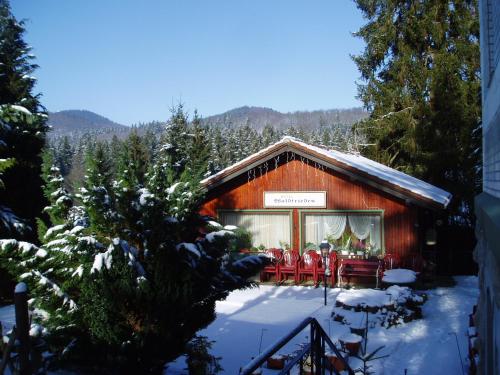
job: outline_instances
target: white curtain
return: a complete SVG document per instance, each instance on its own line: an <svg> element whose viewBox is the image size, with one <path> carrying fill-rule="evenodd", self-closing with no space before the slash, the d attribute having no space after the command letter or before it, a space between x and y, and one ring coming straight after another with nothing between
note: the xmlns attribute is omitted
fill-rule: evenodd
<svg viewBox="0 0 500 375"><path fill-rule="evenodd" d="M353 234L359 239L363 240L369 237L369 242L372 249L381 249L381 219L380 215L375 215L349 214L349 225Z"/></svg>
<svg viewBox="0 0 500 375"><path fill-rule="evenodd" d="M223 225L234 225L238 227L244 228L250 232L252 236L253 246L258 247L262 245L267 248L280 248L280 241L291 246L290 216L288 213L280 214L268 214L237 212L220 212L219 219Z"/></svg>
<svg viewBox="0 0 500 375"><path fill-rule="evenodd" d="M312 243L318 245L328 236L337 239L341 237L348 224L351 231L357 238L363 240L368 238L372 249L382 249L381 228L381 216L377 214L372 215L368 214L346 213L338 213L340 214L318 215L309 214L305 215L305 243Z"/></svg>
<svg viewBox="0 0 500 375"><path fill-rule="evenodd" d="M329 236L337 239L341 237L346 228L347 218L346 214L318 215L308 215L305 216L305 242L308 243L320 244L322 240Z"/></svg>
<svg viewBox="0 0 500 375"><path fill-rule="evenodd" d="M382 250L381 233L381 219L380 215L371 215L370 234L370 245L372 249L377 250Z"/></svg>
<svg viewBox="0 0 500 375"><path fill-rule="evenodd" d="M363 215L349 214L348 218L349 220L349 225L353 234L359 239L362 240L366 239L370 235L370 231L372 222L372 215Z"/></svg>

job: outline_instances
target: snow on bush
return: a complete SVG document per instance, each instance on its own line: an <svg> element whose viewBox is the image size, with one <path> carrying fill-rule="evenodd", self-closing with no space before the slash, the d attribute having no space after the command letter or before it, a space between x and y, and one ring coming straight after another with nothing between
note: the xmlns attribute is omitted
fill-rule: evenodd
<svg viewBox="0 0 500 375"><path fill-rule="evenodd" d="M377 324L388 328L392 326L408 322L422 317L421 306L426 300L425 294L417 294L409 288L395 285L385 290L364 289L354 290L346 290L339 293L332 314L333 319L347 325L355 327L359 327L367 311L372 314L374 319L369 319Z"/></svg>

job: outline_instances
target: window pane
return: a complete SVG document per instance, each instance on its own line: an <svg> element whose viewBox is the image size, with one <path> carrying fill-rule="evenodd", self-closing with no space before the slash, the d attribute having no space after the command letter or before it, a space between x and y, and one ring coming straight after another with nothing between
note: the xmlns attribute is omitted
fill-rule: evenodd
<svg viewBox="0 0 500 375"><path fill-rule="evenodd" d="M290 245L291 241L290 232L290 216L288 213L280 214L265 214L255 213L233 212L221 212L219 216L221 223L225 225L233 225L244 228L250 232L252 236L253 247L263 246L269 248L281 247L280 242Z"/></svg>
<svg viewBox="0 0 500 375"><path fill-rule="evenodd" d="M305 244L312 243L318 246L323 239L334 240L338 240L345 231L352 237L363 241L365 244L369 244L374 254L383 248L381 232L381 225L382 223L380 214L366 214L346 212L348 213L316 214L307 214L304 216L305 236Z"/></svg>
<svg viewBox="0 0 500 375"><path fill-rule="evenodd" d="M346 227L347 221L347 214L331 214L326 215L305 215L305 244L312 243L318 246L324 238L330 237L336 239L340 238Z"/></svg>

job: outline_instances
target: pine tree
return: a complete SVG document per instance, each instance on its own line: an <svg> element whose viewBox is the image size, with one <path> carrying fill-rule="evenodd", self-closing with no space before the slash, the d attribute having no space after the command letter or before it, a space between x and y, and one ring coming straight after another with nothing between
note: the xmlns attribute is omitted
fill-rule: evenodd
<svg viewBox="0 0 500 375"><path fill-rule="evenodd" d="M223 135L220 127L214 127L210 133L211 146L210 151L210 156L207 169L209 175L214 174L225 168L227 164L225 157L224 149L225 145Z"/></svg>
<svg viewBox="0 0 500 375"><path fill-rule="evenodd" d="M0 205L7 207L20 217L26 220L30 227L34 230L35 218L39 216L45 203L41 187L41 162L40 153L44 145L47 128L45 124L46 116L39 102L39 95L32 94L35 80L31 75L37 66L32 63L33 58L30 54L30 48L23 40L24 28L22 22L18 22L11 13L9 4L7 0L0 0L0 105L2 109L2 125L0 130L3 143L0 149L0 159L15 159L15 165L4 171L3 180L5 188L0 191ZM16 236L21 237L23 233L9 233L2 231L0 237ZM24 236L35 240L35 231L24 232Z"/></svg>
<svg viewBox="0 0 500 375"><path fill-rule="evenodd" d="M160 145L158 134L156 133L155 132L153 128L148 127L143 137L143 142L146 148L146 149L151 161L153 160L154 156L157 152ZM115 136L112 141L112 145L115 140L114 141ZM113 148L113 146L110 147Z"/></svg>
<svg viewBox="0 0 500 375"><path fill-rule="evenodd" d="M4 234L5 237L10 236L23 235L28 229L25 221L21 219L14 213L10 207L5 206L3 201L0 205L0 233ZM6 144L5 140L8 136L6 135L12 131L10 116L15 114L9 107L0 107L0 150L4 150L6 148ZM0 190L5 190L5 185L3 179L3 174L9 169L15 166L16 161L13 157L4 159L0 159Z"/></svg>
<svg viewBox="0 0 500 375"><path fill-rule="evenodd" d="M167 124L166 129L162 138L162 149L170 154L170 165L172 166L175 173L175 178L179 178L182 173L185 169L185 167L190 157L189 152L190 135L188 129L188 116L184 109L183 104L179 103L176 107L171 109L171 116Z"/></svg>
<svg viewBox="0 0 500 375"><path fill-rule="evenodd" d="M320 144L325 147L329 147L332 146L332 142L330 130L327 125L322 125L320 128Z"/></svg>
<svg viewBox="0 0 500 375"><path fill-rule="evenodd" d="M472 201L480 186L481 131L480 127L479 24L476 0L456 0L443 2L402 0L396 1L368 0L355 0L368 22L356 34L366 42L365 52L353 58L361 73L364 84L359 85L359 97L372 115L364 124L369 142L376 145L364 149L369 156L388 165L423 179L453 193L454 198L450 206L449 222L471 227L473 222Z"/></svg>
<svg viewBox="0 0 500 375"><path fill-rule="evenodd" d="M59 139L56 151L56 163L63 177L65 177L69 174L71 170L74 151L72 146L67 135Z"/></svg>
<svg viewBox="0 0 500 375"><path fill-rule="evenodd" d="M191 135L192 133L191 141L189 146L190 150L190 156L187 163L187 168L195 180L206 174L208 167L208 161L210 153L210 147L206 128L204 128L201 122L201 119L196 111L195 111L191 125Z"/></svg>
<svg viewBox="0 0 500 375"><path fill-rule="evenodd" d="M43 155L42 176L45 184L43 190L49 205L44 208L44 212L49 216L51 226L60 225L65 223L70 209L73 205L73 200L69 193L66 189L64 179L59 168L56 163L52 150L48 149L44 149ZM40 219L37 222L39 238L45 235L46 224Z"/></svg>
<svg viewBox="0 0 500 375"><path fill-rule="evenodd" d="M229 257L228 242L235 234L217 227L203 239L199 228L208 227L205 219L198 214L203 196L200 184L186 172L176 177L178 169L172 167L170 148L165 148L141 184L136 173L120 167L114 177L107 147L99 142L87 158L87 174L79 198L83 206L60 210L62 181L56 176L48 177L46 190L51 203L47 210L51 215L53 223L61 223L50 228L44 233L41 247L14 240L0 240L0 262L29 284L34 306L44 315L34 317L46 330L45 337L61 366L66 362L84 371L102 373L160 373L165 362L181 354L192 337L215 318L215 302L226 297L231 290L252 285L247 279L261 268L265 260L259 257L250 257L237 261ZM142 159L132 154L130 160ZM58 170L48 169L52 174Z"/></svg>
<svg viewBox="0 0 500 375"><path fill-rule="evenodd" d="M87 154L87 171L79 197L82 200L91 224L91 230L96 234L104 233L111 227L116 226L116 215L115 211L112 187L112 163L104 145L98 142L94 152L89 151Z"/></svg>
<svg viewBox="0 0 500 375"><path fill-rule="evenodd" d="M134 129L125 141L121 152L119 164L117 168L119 174L123 175L123 181L127 183L127 187L132 188L138 186L144 186L145 178L150 160L150 156L142 138L138 134L136 130Z"/></svg>

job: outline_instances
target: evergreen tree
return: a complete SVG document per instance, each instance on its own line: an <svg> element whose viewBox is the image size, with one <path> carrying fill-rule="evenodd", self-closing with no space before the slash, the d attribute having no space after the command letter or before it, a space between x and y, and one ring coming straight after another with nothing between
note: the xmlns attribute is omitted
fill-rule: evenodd
<svg viewBox="0 0 500 375"><path fill-rule="evenodd" d="M210 156L208 164L208 175L214 174L225 168L227 164L224 151L225 144L222 132L220 127L214 127L210 134L211 147L210 152Z"/></svg>
<svg viewBox="0 0 500 375"><path fill-rule="evenodd" d="M124 143L122 150L118 167L118 173L122 174L123 180L127 185L126 187L134 188L137 186L144 186L145 178L148 167L149 166L150 156L142 138L138 134L134 128Z"/></svg>
<svg viewBox="0 0 500 375"><path fill-rule="evenodd" d="M0 208L0 231L5 237L10 236L17 236L22 235L29 230L25 221L20 218L13 212L11 208L5 205L1 201ZM5 140L8 136L9 133L13 131L11 126L12 122L11 117L15 120L17 114L10 107L0 107L0 152L4 152L7 147ZM16 160L12 157L10 158L0 159L0 190L4 190L6 187L3 180L3 173L16 165Z"/></svg>
<svg viewBox="0 0 500 375"><path fill-rule="evenodd" d="M291 126L285 130L285 135L293 137L298 138L300 134L299 135L299 131L293 126Z"/></svg>
<svg viewBox="0 0 500 375"><path fill-rule="evenodd" d="M325 125L322 125L320 128L320 138L321 136L320 144L325 147L330 147L332 144L330 129Z"/></svg>
<svg viewBox="0 0 500 375"><path fill-rule="evenodd" d="M208 167L208 162L210 154L210 146L206 130L201 123L201 119L196 111L195 111L191 125L191 131L192 135L190 147L190 156L188 160L187 167L195 180L206 174Z"/></svg>
<svg viewBox="0 0 500 375"><path fill-rule="evenodd" d="M266 125L262 130L260 137L261 148L267 147L268 146L273 143L274 143L275 135L275 129L267 123Z"/></svg>
<svg viewBox="0 0 500 375"><path fill-rule="evenodd" d="M59 168L56 164L52 151L49 149L45 149L43 153L43 166L42 164L43 179L45 183L43 188L44 194L50 205L43 209L48 214L52 225L59 225L64 223L67 218L69 210L72 207L73 203L69 193L64 186L64 179Z"/></svg>
<svg viewBox="0 0 500 375"><path fill-rule="evenodd" d="M114 200L112 196L112 186L113 182L112 177L112 163L104 145L98 142L94 152L89 151L87 155L87 163L88 168L79 197L82 201L85 207L86 213L89 217L92 233L104 233L110 228L116 226L116 212L113 204Z"/></svg>
<svg viewBox="0 0 500 375"><path fill-rule="evenodd" d="M143 137L143 142L146 148L151 163L156 154L160 145L159 138L158 134L161 134L159 133L155 133L154 129L148 127ZM111 148L113 148L114 137L112 141Z"/></svg>
<svg viewBox="0 0 500 375"><path fill-rule="evenodd" d="M244 158L243 150L241 150L241 145L238 141L238 136L237 129L229 128L229 127L225 129L225 139L227 140L225 143L226 157L227 163L226 167L235 163Z"/></svg>
<svg viewBox="0 0 500 375"><path fill-rule="evenodd" d="M48 229L41 248L13 240L0 240L0 260L5 261L30 285L35 307L44 312L44 317L34 316L47 330L46 338L58 360L80 366L82 371L102 373L161 373L164 363L183 352L186 344L197 332L215 319L215 302L226 297L231 290L251 285L247 279L261 268L265 259L253 256L235 262L228 255L227 246L231 231L217 229L204 238L200 236L199 228L208 225L198 213L202 199L200 186L189 181L163 179L151 172L145 187L129 185L133 193L129 195L129 208L118 203L123 189L120 183L111 181L103 145L97 144L95 154L90 158L85 187L82 191L83 208L69 210L66 223ZM164 171L166 176L175 176L175 171L168 172L169 166L159 158L152 171ZM126 212L132 208L137 215L133 218ZM121 179L131 174L120 175L116 178Z"/></svg>
<svg viewBox="0 0 500 375"><path fill-rule="evenodd" d="M63 136L59 141L57 146L56 155L56 163L63 177L65 177L69 174L71 169L74 152L73 148L69 140L68 136Z"/></svg>
<svg viewBox="0 0 500 375"><path fill-rule="evenodd" d="M190 156L189 151L190 135L188 129L188 116L184 109L183 104L178 104L178 106L171 109L171 116L167 124L162 141L162 147L164 151L169 153L170 157L170 165L172 166L175 173L175 179L179 178L185 168Z"/></svg>
<svg viewBox="0 0 500 375"><path fill-rule="evenodd" d="M365 52L353 58L361 73L364 84L359 85L359 97L372 115L362 126L367 130L368 142L376 145L366 148L367 155L383 163L428 181L453 193L454 198L450 206L449 222L471 227L473 220L472 206L473 198L480 187L481 132L480 127L479 32L477 0L425 1L400 0L396 1L374 0L355 0L368 22L356 34L366 42Z"/></svg>
<svg viewBox="0 0 500 375"><path fill-rule="evenodd" d="M33 58L30 54L30 48L23 40L24 28L22 22L18 22L11 13L9 4L7 0L0 0L0 105L2 109L2 125L0 130L3 143L0 149L0 159L15 159L15 165L4 171L3 180L5 188L0 191L0 205L7 207L20 217L26 220L30 227L34 228L35 218L39 216L45 204L41 187L41 162L40 153L44 145L47 128L45 124L46 116L39 102L39 95L32 94L35 80L31 75L37 66L32 63ZM9 236L22 236L22 233L8 233L1 230L0 239ZM34 230L29 233L25 231L24 235L34 240L35 236Z"/></svg>

